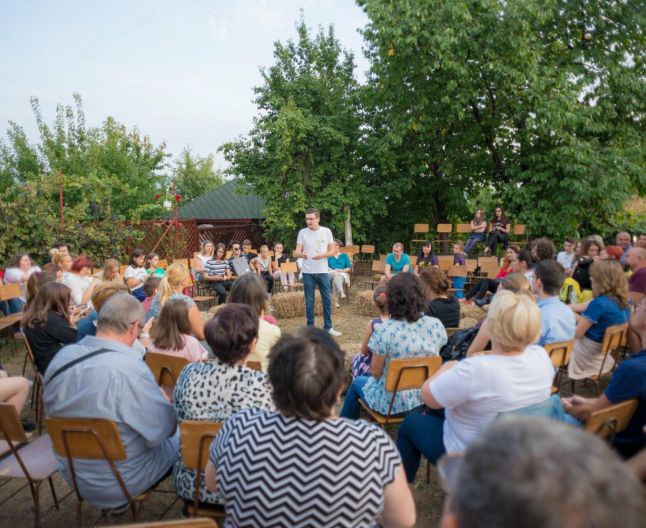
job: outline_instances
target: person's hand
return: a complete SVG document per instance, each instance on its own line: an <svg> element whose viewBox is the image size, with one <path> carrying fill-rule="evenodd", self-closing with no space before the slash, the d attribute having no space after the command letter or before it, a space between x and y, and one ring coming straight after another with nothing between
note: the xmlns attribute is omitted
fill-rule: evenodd
<svg viewBox="0 0 646 528"><path fill-rule="evenodd" d="M573 396L561 398L561 401L564 407L564 408L575 407L581 405L585 403L585 399L581 396L573 395Z"/></svg>
<svg viewBox="0 0 646 528"><path fill-rule="evenodd" d="M142 334L149 334L150 331L155 320L155 317L151 317L144 325L142 329Z"/></svg>
<svg viewBox="0 0 646 528"><path fill-rule="evenodd" d="M9 377L7 372L3 369L0 369L0 379L4 378L8 378Z"/></svg>

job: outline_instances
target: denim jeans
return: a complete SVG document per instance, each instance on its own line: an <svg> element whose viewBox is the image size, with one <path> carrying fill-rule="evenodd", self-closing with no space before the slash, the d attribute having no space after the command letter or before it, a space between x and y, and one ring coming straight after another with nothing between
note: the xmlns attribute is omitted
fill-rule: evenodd
<svg viewBox="0 0 646 528"><path fill-rule="evenodd" d="M443 442L443 427L445 419L437 414L410 413L404 420L399 429L396 443L401 456L408 482L413 482L420 464L420 460L422 453L434 465L441 456L446 451Z"/></svg>
<svg viewBox="0 0 646 528"><path fill-rule="evenodd" d="M370 376L357 376L347 390L340 415L341 417L353 419L358 419L360 416L360 406L358 402L359 398L363 399L364 397L362 388L370 378Z"/></svg>
<svg viewBox="0 0 646 528"><path fill-rule="evenodd" d="M306 311L307 326L314 326L315 312L315 289L318 285L323 307L324 325L324 329L328 330L332 328L331 311L331 295L330 282L328 273L312 274L303 272L302 277L304 288Z"/></svg>
<svg viewBox="0 0 646 528"><path fill-rule="evenodd" d="M478 243L485 242L487 238L486 233L471 233L468 238L465 245L464 252L468 255L472 250Z"/></svg>

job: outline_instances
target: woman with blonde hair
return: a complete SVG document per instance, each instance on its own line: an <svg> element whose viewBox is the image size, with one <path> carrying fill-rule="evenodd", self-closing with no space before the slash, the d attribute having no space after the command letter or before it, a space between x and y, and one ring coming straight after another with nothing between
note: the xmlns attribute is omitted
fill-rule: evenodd
<svg viewBox="0 0 646 528"><path fill-rule="evenodd" d="M463 452L500 413L522 408L546 401L550 396L554 372L550 359L543 348L532 344L539 338L541 328L540 311L530 296L505 290L496 294L487 316L487 325L491 333L492 349L489 354L469 357L459 362L448 361L422 386L422 398L425 404L434 410L445 409L445 415L415 413L407 416L399 430L397 441L409 482L413 482L419 465L421 453L434 464L444 452Z"/></svg>
<svg viewBox="0 0 646 528"><path fill-rule="evenodd" d="M111 258L104 260L103 270L98 274L98 278L103 282L114 282L118 283L125 284L119 273L120 266L118 260Z"/></svg>
<svg viewBox="0 0 646 528"><path fill-rule="evenodd" d="M618 261L595 261L590 268L590 277L593 299L581 315L576 314L577 324L575 332L575 342L568 369L568 376L573 380L579 380L599 373L603 359L601 352L601 345L606 329L610 326L628 322L630 311L628 305L628 282ZM610 371L614 365L614 360L609 354L604 365L604 372Z"/></svg>
<svg viewBox="0 0 646 528"><path fill-rule="evenodd" d="M189 306L189 318L193 335L200 340L204 340L204 321L193 299L183 293L183 289L189 284L189 272L186 266L181 263L175 263L168 267L165 277L160 282L157 293L153 299L150 309L146 315L146 321L153 317L158 318L162 308L167 301L171 299L181 299Z"/></svg>

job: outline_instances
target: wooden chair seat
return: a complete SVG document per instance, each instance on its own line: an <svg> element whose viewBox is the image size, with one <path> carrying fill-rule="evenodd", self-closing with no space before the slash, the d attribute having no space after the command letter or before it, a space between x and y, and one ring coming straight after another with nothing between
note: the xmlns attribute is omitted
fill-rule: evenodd
<svg viewBox="0 0 646 528"><path fill-rule="evenodd" d="M381 426L390 425L396 425L401 423L404 419L406 415L392 415L390 416L384 415L372 409L366 404L364 400L360 399L358 401L363 411L365 411L374 422Z"/></svg>
<svg viewBox="0 0 646 528"><path fill-rule="evenodd" d="M123 525L122 528L217 528L218 524L213 519L205 518L194 518L192 519L182 519L166 521L150 522L145 522Z"/></svg>
<svg viewBox="0 0 646 528"><path fill-rule="evenodd" d="M58 471L58 464L56 459L53 454L51 438L47 435L43 435L32 441L19 447L19 451L24 463L27 467L29 473L34 480L45 480ZM15 456L12 455L0 460L0 477L21 478L26 478L25 474L23 470Z"/></svg>
<svg viewBox="0 0 646 528"><path fill-rule="evenodd" d="M0 331L4 330L20 322L21 318L22 320L23 313L18 313L14 314L11 314L7 316L0 318Z"/></svg>

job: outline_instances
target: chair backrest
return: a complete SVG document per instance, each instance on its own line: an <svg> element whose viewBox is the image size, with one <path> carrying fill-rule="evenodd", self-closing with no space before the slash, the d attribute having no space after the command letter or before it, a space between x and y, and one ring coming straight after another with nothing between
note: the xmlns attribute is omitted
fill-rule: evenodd
<svg viewBox="0 0 646 528"><path fill-rule="evenodd" d="M261 368L261 362L259 361L247 361L246 363L246 367L253 370L259 371L263 370Z"/></svg>
<svg viewBox="0 0 646 528"><path fill-rule="evenodd" d="M466 268L469 273L473 273L477 267L478 263L477 259L466 259L465 262Z"/></svg>
<svg viewBox="0 0 646 528"><path fill-rule="evenodd" d="M456 232L459 234L471 233L471 228L469 223L460 223L456 225Z"/></svg>
<svg viewBox="0 0 646 528"><path fill-rule="evenodd" d="M477 262L478 260L478 266L482 267L483 266L492 265L498 267L498 261L497 257L493 256L488 256L484 257L478 257Z"/></svg>
<svg viewBox="0 0 646 528"><path fill-rule="evenodd" d="M384 262L384 264L387 257L387 255L385 254L380 254L379 257L379 261Z"/></svg>
<svg viewBox="0 0 646 528"><path fill-rule="evenodd" d="M361 248L361 253L366 254L374 254L375 250L375 246L373 245L362 245Z"/></svg>
<svg viewBox="0 0 646 528"><path fill-rule="evenodd" d="M21 297L22 293L20 286L16 283L8 283L10 284L0 285L0 301L4 301L16 298Z"/></svg>
<svg viewBox="0 0 646 528"><path fill-rule="evenodd" d="M459 327L447 327L449 328L445 328L445 330L448 338L449 337L450 337L459 331L463 329Z"/></svg>
<svg viewBox="0 0 646 528"><path fill-rule="evenodd" d="M361 249L360 246L356 245L348 245L343 248L343 251L344 249L346 253L353 255L359 253Z"/></svg>
<svg viewBox="0 0 646 528"><path fill-rule="evenodd" d="M14 444L20 444L28 441L14 405L9 403L0 403L0 432L6 442L10 442Z"/></svg>
<svg viewBox="0 0 646 528"><path fill-rule="evenodd" d="M463 266L459 265L451 265L448 271L448 276L451 277L466 277L468 273L468 269L466 265Z"/></svg>
<svg viewBox="0 0 646 528"><path fill-rule="evenodd" d="M180 423L180 444L183 464L189 469L194 470L204 471L209 458L209 449L213 439L220 430L222 426L222 422L211 422L201 421L185 420Z"/></svg>
<svg viewBox="0 0 646 528"><path fill-rule="evenodd" d="M48 417L45 422L47 431L51 438L54 451L61 457L88 459L104 459L110 461L121 461L126 459L126 453L122 442L117 424L113 421L99 418L72 418Z"/></svg>
<svg viewBox="0 0 646 528"><path fill-rule="evenodd" d="M526 231L526 224L515 224L512 229L512 233L515 235L520 236L525 235Z"/></svg>
<svg viewBox="0 0 646 528"><path fill-rule="evenodd" d="M427 234L429 231L429 224L414 224L414 233L419 234Z"/></svg>
<svg viewBox="0 0 646 528"><path fill-rule="evenodd" d="M568 365L570 356L572 352L574 344L574 340L556 342L544 345L544 347L547 352L554 367L559 368L564 367Z"/></svg>
<svg viewBox="0 0 646 528"><path fill-rule="evenodd" d="M444 271L448 271L451 267L453 264L454 257L451 255L441 255L437 257L438 259L438 264L440 269Z"/></svg>
<svg viewBox="0 0 646 528"><path fill-rule="evenodd" d="M385 262L380 260L373 260L371 266L371 271L377 273L385 273Z"/></svg>
<svg viewBox="0 0 646 528"><path fill-rule="evenodd" d="M158 265L163 269L167 269L168 265L168 260L166 259L161 259Z"/></svg>
<svg viewBox="0 0 646 528"><path fill-rule="evenodd" d="M585 421L585 430L603 438L607 438L611 437L625 429L637 408L639 403L638 399L631 399L591 413L589 418Z"/></svg>
<svg viewBox="0 0 646 528"><path fill-rule="evenodd" d="M601 353L606 353L618 348L624 347L627 343L628 323L620 323L622 324L613 325L606 328L602 342Z"/></svg>
<svg viewBox="0 0 646 528"><path fill-rule="evenodd" d="M440 234L450 234L452 231L452 224L437 224L436 229L437 233Z"/></svg>
<svg viewBox="0 0 646 528"><path fill-rule="evenodd" d="M280 271L284 273L298 273L298 267L296 262L285 262L280 265Z"/></svg>
<svg viewBox="0 0 646 528"><path fill-rule="evenodd" d="M189 362L184 358L167 354L148 352L145 356L145 361L152 372L157 382L161 386L172 386L176 385L177 380L182 370Z"/></svg>
<svg viewBox="0 0 646 528"><path fill-rule="evenodd" d="M400 359L393 359L388 366L388 371L386 376L385 389L390 392L413 389L419 389L423 383L441 367L441 357L437 356L431 357L424 357Z"/></svg>
<svg viewBox="0 0 646 528"><path fill-rule="evenodd" d="M176 258L171 262L174 264L182 264L188 269L190 268L189 263L189 259L187 258Z"/></svg>

